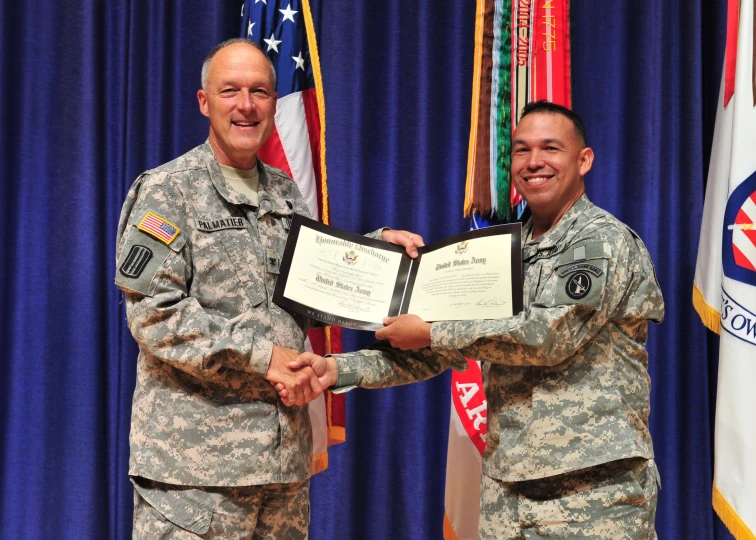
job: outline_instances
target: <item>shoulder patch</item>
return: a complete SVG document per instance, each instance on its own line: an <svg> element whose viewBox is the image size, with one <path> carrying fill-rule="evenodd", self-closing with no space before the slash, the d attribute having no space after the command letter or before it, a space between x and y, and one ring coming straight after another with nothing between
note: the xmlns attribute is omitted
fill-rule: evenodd
<svg viewBox="0 0 756 540"><path fill-rule="evenodd" d="M569 264L559 268L558 274L561 278L570 273L581 271L588 272L595 276L600 276L603 272L602 268L594 264L586 262L577 263Z"/></svg>
<svg viewBox="0 0 756 540"><path fill-rule="evenodd" d="M607 277L606 273L608 268L610 246L604 241L589 241L568 247L560 257L555 268L555 272L557 279L555 295L555 304L560 305L579 304L598 308Z"/></svg>
<svg viewBox="0 0 756 540"><path fill-rule="evenodd" d="M574 300L582 299L588 295L592 287L592 280L590 275L585 271L577 271L566 280L565 291L568 296Z"/></svg>
<svg viewBox="0 0 756 540"><path fill-rule="evenodd" d="M151 249L144 245L134 244L129 251L122 265L120 266L119 270L122 275L128 278L135 278L139 277L149 261L152 257L153 253Z"/></svg>
<svg viewBox="0 0 756 540"><path fill-rule="evenodd" d="M138 232L132 226L127 233L116 267L115 283L122 289L141 293L150 296L154 279L159 269L174 252L174 248L182 246L183 236L177 242L173 242L174 246L169 246L151 235L146 235Z"/></svg>
<svg viewBox="0 0 756 540"><path fill-rule="evenodd" d="M180 229L175 225L152 212L148 211L138 224L137 228L150 235L167 245L170 245L180 233Z"/></svg>

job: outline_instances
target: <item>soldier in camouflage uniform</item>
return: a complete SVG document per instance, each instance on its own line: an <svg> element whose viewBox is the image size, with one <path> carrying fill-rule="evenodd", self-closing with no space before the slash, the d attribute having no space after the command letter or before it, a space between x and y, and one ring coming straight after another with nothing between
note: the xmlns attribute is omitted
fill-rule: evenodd
<svg viewBox="0 0 756 540"><path fill-rule="evenodd" d="M202 89L197 93L201 112L210 119L210 140L169 163L142 174L133 185L124 204L118 230L116 284L124 291L129 327L140 348L132 412L129 473L135 488L134 538L306 538L309 521L309 483L312 455L312 432L306 403L318 395L322 387L310 368L295 373L285 366L303 350L309 320L280 308L271 302L292 215L309 213L298 188L286 174L259 161L255 155L272 131L276 101L274 69L258 46L245 40L229 40L212 49L203 66ZM374 235L399 243L413 253L423 240L403 231L377 231ZM283 406L272 384L282 383L291 394L292 407ZM239 186L235 172L249 180L247 171L257 172L257 185Z"/></svg>
<svg viewBox="0 0 756 540"><path fill-rule="evenodd" d="M288 367L312 365L324 385L347 390L356 386L375 388L425 379L449 368L466 369L465 356L481 360L488 410L488 440L484 454L479 536L486 539L522 538L656 538L654 521L659 480L649 431L650 391L646 348L648 321L660 322L663 316L663 300L647 250L636 234L614 217L590 203L584 193L583 177L592 165L593 151L585 146L585 129L579 116L561 106L540 102L526 106L513 138L512 176L517 188L529 204L533 216L523 229L524 312L501 320L446 321L429 324L410 314L390 319L375 337L387 340L368 350L326 358L305 354ZM287 392L279 385L281 396L287 401Z"/></svg>

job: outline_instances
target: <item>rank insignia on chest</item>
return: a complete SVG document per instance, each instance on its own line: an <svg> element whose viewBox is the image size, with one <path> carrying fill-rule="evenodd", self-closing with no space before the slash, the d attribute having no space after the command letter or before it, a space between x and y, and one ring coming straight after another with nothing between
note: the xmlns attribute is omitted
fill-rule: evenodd
<svg viewBox="0 0 756 540"><path fill-rule="evenodd" d="M169 246L180 233L180 229L163 218L151 212L147 212L137 226L137 228L161 241Z"/></svg>

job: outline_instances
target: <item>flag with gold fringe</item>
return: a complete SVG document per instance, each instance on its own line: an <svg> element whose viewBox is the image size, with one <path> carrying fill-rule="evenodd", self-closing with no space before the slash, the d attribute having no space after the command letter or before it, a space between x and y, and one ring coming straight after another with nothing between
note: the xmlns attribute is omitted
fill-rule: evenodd
<svg viewBox="0 0 756 540"><path fill-rule="evenodd" d="M315 30L312 14L308 0L260 1L247 0L242 7L241 35L258 43L269 57L276 70L278 98L274 131L258 154L262 161L287 172L297 184L308 206L311 215L326 224L330 224L325 155L325 104ZM326 393L309 405L313 429L313 474L324 470L328 464L327 445L345 441L345 396ZM310 330L306 346L318 354L342 352L341 329L336 326Z"/></svg>
<svg viewBox="0 0 756 540"><path fill-rule="evenodd" d="M726 51L706 192L693 292L693 304L707 328L720 334L719 366L716 410L713 507L724 523L738 540L756 540L756 393L753 389L756 378L756 42L754 35L754 0L729 0Z"/></svg>
<svg viewBox="0 0 756 540"><path fill-rule="evenodd" d="M471 217L473 229L485 226L487 216L508 222L520 218L524 209L524 202L511 186L510 175L511 136L518 119L518 111L529 102L544 99L569 107L571 103L570 73L569 0L547 0L537 3L526 0L477 0L471 124L464 214ZM486 443L486 400L479 363L469 359L470 367L464 374L454 373L452 377L450 422L447 462L444 526L444 540L477 539L482 458Z"/></svg>

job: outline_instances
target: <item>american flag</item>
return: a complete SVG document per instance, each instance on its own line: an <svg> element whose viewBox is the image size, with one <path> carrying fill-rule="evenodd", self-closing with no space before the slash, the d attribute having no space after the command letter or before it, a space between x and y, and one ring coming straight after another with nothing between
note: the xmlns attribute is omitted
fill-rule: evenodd
<svg viewBox="0 0 756 540"><path fill-rule="evenodd" d="M148 212L141 221L137 227L167 244L171 243L179 233L179 229L159 216L151 212Z"/></svg>
<svg viewBox="0 0 756 540"><path fill-rule="evenodd" d="M312 216L328 223L327 208L327 192L325 188L325 165L321 142L325 103L322 94L322 85L315 83L321 79L312 19L308 3L301 0L246 0L242 10L242 35L258 43L270 58L276 70L278 98L274 132L258 154L262 161L287 172L297 183ZM326 205L326 212L320 211Z"/></svg>
<svg viewBox="0 0 756 540"><path fill-rule="evenodd" d="M283 170L296 182L312 216L326 224L330 223L326 177L325 154L325 105L314 24L308 0L246 0L242 7L240 35L258 43L269 57L276 71L278 100L273 133L257 154L263 162ZM313 429L313 473L327 468L327 445L345 441L345 396L328 393L309 405ZM336 326L310 330L308 345L318 354L342 352L341 329Z"/></svg>

